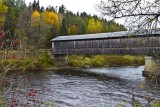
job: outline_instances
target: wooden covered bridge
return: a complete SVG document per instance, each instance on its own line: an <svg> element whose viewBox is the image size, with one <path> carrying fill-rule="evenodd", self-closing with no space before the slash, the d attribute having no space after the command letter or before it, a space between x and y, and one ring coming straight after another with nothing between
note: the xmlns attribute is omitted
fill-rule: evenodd
<svg viewBox="0 0 160 107"><path fill-rule="evenodd" d="M68 36L60 36L55 38L51 40L52 42L52 51L53 55L58 57L72 54L78 54L76 55L85 54L114 54L123 55L127 54L132 55L144 55L148 57L145 57L145 66L143 74L146 76L149 75L153 74L157 74L157 72L152 73L154 72L151 71L159 71L158 74L159 76L160 74L160 70L159 65L160 67L160 61L157 62L157 59L155 59L154 55L160 55L160 31L154 32L155 33L144 32L138 33L134 33L126 31L124 31L120 32L105 33L93 34L78 35Z"/></svg>
<svg viewBox="0 0 160 107"><path fill-rule="evenodd" d="M156 53L159 53L160 47L160 32L150 33L133 34L132 32L123 31L121 32L106 33L92 34L79 35L67 36L60 36L55 38L51 40L52 42L52 50L54 55L59 55L78 54L115 54L122 55L126 54L135 55L152 55Z"/></svg>

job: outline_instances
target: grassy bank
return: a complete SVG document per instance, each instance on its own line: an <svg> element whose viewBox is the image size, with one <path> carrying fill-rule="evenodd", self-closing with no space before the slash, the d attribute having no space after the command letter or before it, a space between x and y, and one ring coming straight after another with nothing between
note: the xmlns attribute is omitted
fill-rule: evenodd
<svg viewBox="0 0 160 107"><path fill-rule="evenodd" d="M49 55L44 51L40 51L35 53L33 50L33 52L29 51L30 52L24 51L7 51L9 52L4 51L0 51L0 70L3 71L1 70L5 71L6 69L15 70L19 69L22 70L32 70L49 69L53 69L57 66L54 66L53 58L52 60ZM71 67L88 67L86 66L93 67L98 67L123 66L130 66L143 65L145 61L144 56L136 56L126 55L122 56L118 55L92 55L88 56L84 55L69 55L68 58L69 58L69 62L68 66Z"/></svg>
<svg viewBox="0 0 160 107"><path fill-rule="evenodd" d="M112 66L131 66L144 65L145 61L144 56L136 56L126 55L122 56L118 55L93 55L89 56L77 55L73 55L69 56L69 65L73 67L83 67L88 66L93 67L97 67Z"/></svg>
<svg viewBox="0 0 160 107"><path fill-rule="evenodd" d="M7 69L12 70L19 70L17 69L24 70L36 70L50 67L52 66L53 68L53 62L50 57L46 52L41 51L36 53L35 52L31 53L33 52L21 51L23 52L19 51L7 51L9 52L4 51L0 51L0 70L2 71L6 71Z"/></svg>

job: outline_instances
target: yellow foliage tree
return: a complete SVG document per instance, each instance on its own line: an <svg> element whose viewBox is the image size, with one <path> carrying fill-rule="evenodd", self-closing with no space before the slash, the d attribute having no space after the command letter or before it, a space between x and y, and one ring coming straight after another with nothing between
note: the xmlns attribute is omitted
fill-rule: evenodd
<svg viewBox="0 0 160 107"><path fill-rule="evenodd" d="M76 25L72 25L70 28L70 34L73 35L78 34L78 27Z"/></svg>
<svg viewBox="0 0 160 107"><path fill-rule="evenodd" d="M96 22L94 18L92 18L88 20L90 21L89 22L87 28L87 32L90 33L101 33L103 26L102 28L102 24L98 19Z"/></svg>
<svg viewBox="0 0 160 107"><path fill-rule="evenodd" d="M7 18L3 15L8 11L8 7L7 6L3 4L3 0L0 0L0 28L2 28L6 19Z"/></svg>
<svg viewBox="0 0 160 107"><path fill-rule="evenodd" d="M102 28L102 24L98 19L96 22L96 33L101 33L103 26Z"/></svg>
<svg viewBox="0 0 160 107"><path fill-rule="evenodd" d="M87 32L90 33L96 33L96 24L94 18L90 18L92 19L89 19L89 22L87 28Z"/></svg>
<svg viewBox="0 0 160 107"><path fill-rule="evenodd" d="M37 27L39 24L41 15L40 14L37 10L32 14L31 21L32 27Z"/></svg>
<svg viewBox="0 0 160 107"><path fill-rule="evenodd" d="M42 16L43 14L43 20L47 23L51 25L58 25L59 21L59 17L57 13L53 12L50 12L47 11L43 12Z"/></svg>

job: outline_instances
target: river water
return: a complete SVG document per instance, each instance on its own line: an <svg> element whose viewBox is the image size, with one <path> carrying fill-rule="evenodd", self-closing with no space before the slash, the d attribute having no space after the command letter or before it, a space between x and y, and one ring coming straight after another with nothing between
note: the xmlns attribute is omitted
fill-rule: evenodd
<svg viewBox="0 0 160 107"><path fill-rule="evenodd" d="M102 68L98 68L76 69L78 70L68 69L58 70L46 72L43 71L39 72L28 72L24 75L28 75L28 76L33 78L32 83L29 88L38 87L43 87L44 91L39 97L40 97L46 100L53 100L55 107L117 107L118 105L124 107L132 107L133 103L134 103L145 106L150 102L151 103L160 99L160 86L154 82L155 83L153 83L142 76L142 72L144 68L144 66L139 66L135 67L116 67Z"/></svg>

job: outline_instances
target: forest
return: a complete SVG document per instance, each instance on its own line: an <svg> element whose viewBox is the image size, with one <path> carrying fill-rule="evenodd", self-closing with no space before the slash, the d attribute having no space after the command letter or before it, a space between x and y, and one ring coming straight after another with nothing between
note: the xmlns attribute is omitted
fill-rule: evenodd
<svg viewBox="0 0 160 107"><path fill-rule="evenodd" d="M50 6L46 7L40 6L40 2L36 0L28 5L26 4L24 0L0 0L0 16L1 14L0 23L0 44L1 50L8 48L17 49L22 49L29 48L40 49L44 48L47 49L51 48L51 44L50 40L55 37L59 36L68 35L76 35L94 33L103 33L108 32L123 31L127 30L124 26L117 23L113 21L108 21L104 18L99 18L98 16L94 15L87 14L86 12L78 13L80 12L74 13L66 9L64 5L57 7Z"/></svg>
<svg viewBox="0 0 160 107"><path fill-rule="evenodd" d="M91 15L85 12L79 13L80 12L74 13L66 8L64 5L59 6L49 6L45 7L41 6L39 0L35 0L27 5L24 0L0 0L0 107L28 107L32 106L36 107L45 106L50 107L79 106L112 106L111 104L118 107L124 106L127 107L131 106L138 107L142 105L149 107L152 103L156 106L160 104L159 99L159 88L157 82L157 77L151 76L151 81L141 76L141 71L145 62L144 56L118 55L67 55L64 59L68 61L66 65L61 64L62 60L59 65L58 65L50 51L49 55L47 50L51 51L51 39L58 36L69 36L85 34L101 33L121 31L126 31L125 26L120 24L95 15ZM78 68L84 68L91 69L85 71L75 70ZM152 83L156 80L156 84ZM148 105L144 104L148 102ZM135 66L137 67L130 67Z"/></svg>
<svg viewBox="0 0 160 107"><path fill-rule="evenodd" d="M51 39L58 36L67 36L84 34L99 33L112 32L121 31L125 31L127 30L124 25L119 24L113 21L109 21L104 18L101 18L96 15L90 15L85 12L79 13L80 12L74 13L66 9L64 5L57 7L50 6L46 7L40 6L39 0L36 0L31 3L27 4L26 5L25 0L0 0L0 51L0 70L6 71L13 69L17 70L18 69L28 70L33 69L40 69L52 66L56 64L54 62L47 53L42 50L51 49ZM95 62L94 60L95 56L91 56L91 61L81 60L86 63L79 65L75 61L69 62L69 66L83 66L87 63ZM130 58L129 62L130 61L134 63L127 64L122 64L124 65L135 65L135 61L131 60L136 58ZM108 65L108 64L104 63L99 65L97 61L97 65L89 64L92 66L104 66ZM139 61L143 64L145 59L142 57L142 62L140 57ZM67 56L71 58L76 59L82 56L76 56L76 58L71 56ZM107 63L120 62L115 60ZM117 66L117 64L110 64L109 66ZM123 61L127 59L122 57L121 58Z"/></svg>

